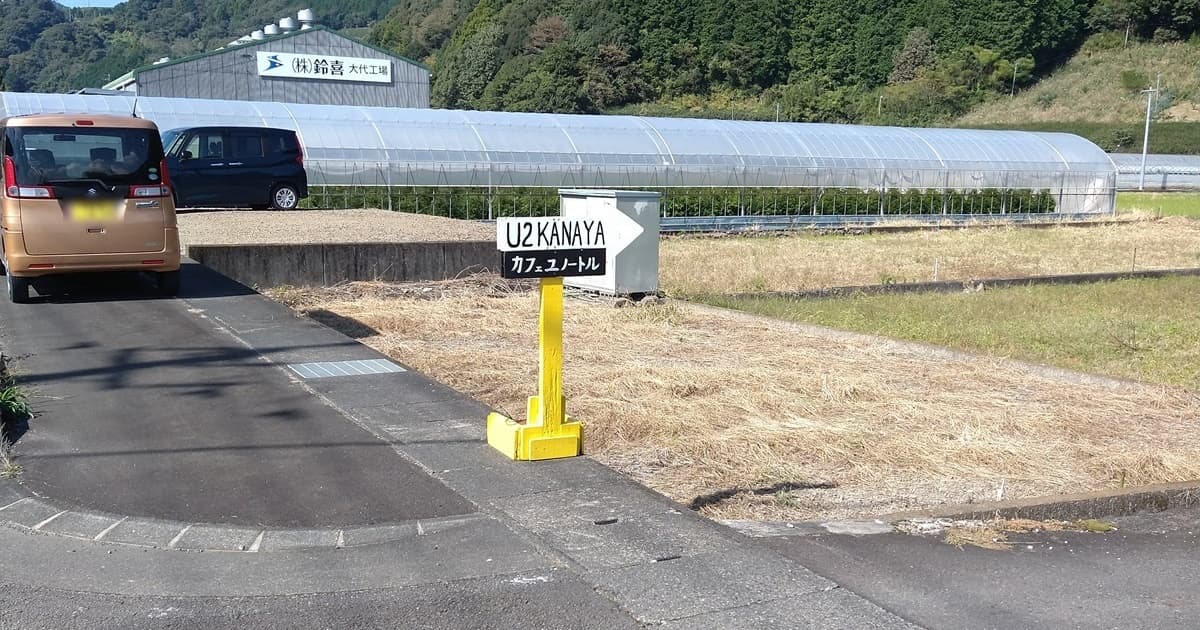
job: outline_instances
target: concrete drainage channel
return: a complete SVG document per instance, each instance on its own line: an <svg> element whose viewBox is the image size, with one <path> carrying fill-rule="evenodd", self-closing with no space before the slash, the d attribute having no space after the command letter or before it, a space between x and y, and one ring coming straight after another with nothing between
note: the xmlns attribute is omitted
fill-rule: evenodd
<svg viewBox="0 0 1200 630"><path fill-rule="evenodd" d="M490 518L482 513L400 523L337 528L267 528L167 521L61 508L39 498L23 496L0 506L0 522L19 531L117 545L190 551L243 552L248 553L346 548L396 542L415 537L433 534ZM20 493L9 486L3 494L10 497Z"/></svg>

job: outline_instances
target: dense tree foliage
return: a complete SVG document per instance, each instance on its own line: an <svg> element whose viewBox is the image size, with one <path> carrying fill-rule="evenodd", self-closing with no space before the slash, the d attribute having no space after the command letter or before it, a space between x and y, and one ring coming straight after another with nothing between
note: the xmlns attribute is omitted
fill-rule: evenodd
<svg viewBox="0 0 1200 630"><path fill-rule="evenodd" d="M1078 46L1089 30L1114 28L1097 3L1154 3L1150 11L1175 15L1200 0L817 0L799 4L772 0L524 0L504 3L491 0L402 0L372 30L374 42L423 59L435 66L434 105L449 107L594 112L643 101L722 93L773 96L784 118L810 120L926 123L960 112L992 93L1005 92L1031 80L1036 71L1053 67ZM1173 23L1180 37L1192 33L1196 25ZM1145 36L1150 23L1146 17L1136 34Z"/></svg>
<svg viewBox="0 0 1200 630"><path fill-rule="evenodd" d="M1171 41L1193 37L1200 29L1200 0L811 0L802 3L777 0L310 0L300 3L283 0L129 0L112 9L68 10L48 0L0 0L0 81L5 89L51 91L97 86L130 69L162 56L177 56L212 49L306 5L313 7L321 21L334 27L371 26L369 40L434 67L434 106L529 111L602 112L638 104L686 101L697 115L721 114L720 104L750 99L768 103L782 119L929 125L956 116L980 101L1021 88L1068 57L1091 32L1112 31L1132 39Z"/></svg>

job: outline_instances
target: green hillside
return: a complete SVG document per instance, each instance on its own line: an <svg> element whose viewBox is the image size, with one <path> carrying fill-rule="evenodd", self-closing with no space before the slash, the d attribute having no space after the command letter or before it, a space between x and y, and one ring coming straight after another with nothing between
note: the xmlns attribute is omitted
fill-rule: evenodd
<svg viewBox="0 0 1200 630"><path fill-rule="evenodd" d="M1015 64L1018 83L1027 84L1036 68L1050 68L1082 42L1094 0L1025 1L1021 0L814 0L805 3L774 0L518 0L402 0L372 31L373 42L425 60L435 68L434 99L435 106L530 111L599 112L647 102L669 112L679 100L768 102L772 117L778 102L781 118L798 120L867 121L877 113L870 105L883 90L891 117L917 123L962 113L972 103L1004 88Z"/></svg>
<svg viewBox="0 0 1200 630"><path fill-rule="evenodd" d="M1200 42L1150 43L1123 43L1123 38L1114 33L1092 37L1071 60L1035 85L1011 98L1000 98L983 104L956 121L957 126L981 128L1014 128L1043 131L1066 131L1087 137L1109 151L1140 152L1142 147L1147 97L1141 90L1157 86L1161 92L1151 103L1153 125L1149 150L1156 153L1200 154Z"/></svg>
<svg viewBox="0 0 1200 630"><path fill-rule="evenodd" d="M1034 86L1011 99L1002 99L980 106L961 119L962 124L1046 122L1066 120L1086 120L1099 123L1139 123L1144 121L1147 98L1140 91L1158 84L1163 88L1156 107L1157 120L1200 123L1200 42L1158 43L1132 43L1124 47L1119 36L1098 36L1089 40L1069 62Z"/></svg>

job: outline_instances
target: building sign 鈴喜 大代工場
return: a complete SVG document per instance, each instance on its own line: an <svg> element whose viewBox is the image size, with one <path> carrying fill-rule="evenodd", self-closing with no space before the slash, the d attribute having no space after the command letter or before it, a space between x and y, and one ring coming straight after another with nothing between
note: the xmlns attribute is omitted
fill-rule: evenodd
<svg viewBox="0 0 1200 630"><path fill-rule="evenodd" d="M387 60L337 56L257 51L257 75L265 77L292 78L388 83L392 82L392 61Z"/></svg>

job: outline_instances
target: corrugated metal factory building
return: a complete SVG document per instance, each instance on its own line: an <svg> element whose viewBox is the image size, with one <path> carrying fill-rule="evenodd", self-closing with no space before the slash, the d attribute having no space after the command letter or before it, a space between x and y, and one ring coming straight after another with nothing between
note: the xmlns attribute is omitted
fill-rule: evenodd
<svg viewBox="0 0 1200 630"><path fill-rule="evenodd" d="M164 60L134 70L104 86L105 89L133 92L140 96L168 97L382 107L429 108L430 74L428 68L414 61L339 34L322 26L311 24L311 14L301 11L302 28L296 28L295 20L287 18L217 50L175 59Z"/></svg>

